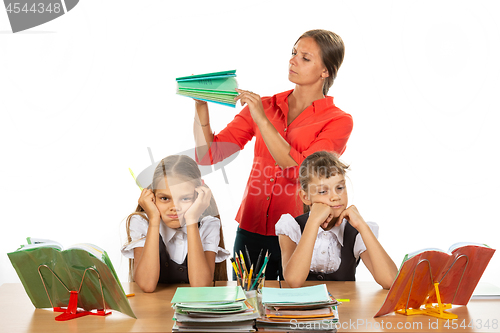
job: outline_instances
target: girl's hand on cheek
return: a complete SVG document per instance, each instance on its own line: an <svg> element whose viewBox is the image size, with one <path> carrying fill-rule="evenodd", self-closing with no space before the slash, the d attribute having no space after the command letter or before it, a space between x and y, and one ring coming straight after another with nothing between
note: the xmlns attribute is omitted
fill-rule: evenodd
<svg viewBox="0 0 500 333"><path fill-rule="evenodd" d="M210 201L212 196L211 191L207 186L201 185L194 190L197 192L197 197L194 202L187 210L184 215L184 221L181 221L181 225L188 224L192 224L197 223L200 216L210 205Z"/></svg>
<svg viewBox="0 0 500 333"><path fill-rule="evenodd" d="M330 206L323 203L315 202L317 203L313 203L311 207L311 211L309 219L310 219L316 223L318 227L321 226L325 228L332 219L333 219L332 210Z"/></svg>
<svg viewBox="0 0 500 333"><path fill-rule="evenodd" d="M150 189L145 188L141 193L140 197L138 201L139 204L143 209L147 215L149 219L150 223L153 223L160 220L160 214L158 209L155 203L155 196L152 190Z"/></svg>
<svg viewBox="0 0 500 333"><path fill-rule="evenodd" d="M340 225L344 218L345 219L356 229L359 231L359 227L364 223L366 223L355 206L351 204L351 206L344 210L340 215L338 221L336 225Z"/></svg>

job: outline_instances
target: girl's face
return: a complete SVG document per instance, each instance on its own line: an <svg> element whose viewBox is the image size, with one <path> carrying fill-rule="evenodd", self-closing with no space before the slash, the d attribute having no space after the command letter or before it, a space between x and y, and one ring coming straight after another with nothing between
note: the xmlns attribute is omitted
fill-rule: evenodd
<svg viewBox="0 0 500 333"><path fill-rule="evenodd" d="M189 181L186 181L177 177L168 176L171 184L170 187L167 181L167 177L164 178L164 182L165 186L160 185L155 194L155 203L161 215L161 218L167 226L174 229L180 227L184 217L185 212L189 209L196 199L195 184Z"/></svg>
<svg viewBox="0 0 500 333"><path fill-rule="evenodd" d="M331 212L334 217L331 222L332 226L340 215L347 207L348 201L348 197L346 189L345 178L341 173L327 178L323 177L319 178L313 175L309 184L307 193L301 190L302 195L302 199L305 204L310 205L314 203L322 203L331 207Z"/></svg>
<svg viewBox="0 0 500 333"><path fill-rule="evenodd" d="M296 84L304 85L317 84L321 86L323 85L323 81L322 77L328 77L328 72L321 59L321 49L313 38L309 37L303 37L295 44L292 50L292 56L289 62L289 80Z"/></svg>

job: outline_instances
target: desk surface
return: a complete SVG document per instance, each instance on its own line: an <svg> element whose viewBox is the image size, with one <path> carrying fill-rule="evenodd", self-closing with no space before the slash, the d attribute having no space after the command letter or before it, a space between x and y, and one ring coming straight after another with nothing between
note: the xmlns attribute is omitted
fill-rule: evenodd
<svg viewBox="0 0 500 333"><path fill-rule="evenodd" d="M156 292L148 294L141 291L135 283L125 283L124 288L127 293L135 293L134 297L129 298L131 306L138 319L133 319L115 310L107 317L88 316L63 322L53 320L57 314L50 309L34 309L20 282L13 284L4 284L0 286L0 322L1 332L49 332L53 333L64 332L170 332L173 324L172 318L173 312L170 301L178 285L159 286ZM337 299L351 299L339 306L339 319L338 332L458 332L500 332L500 300L471 300L466 307L461 306L453 307L452 312L458 315L458 320L449 323L447 328L445 320L420 315L411 317L395 314L373 318L385 299L387 291L382 289L374 282L344 282L326 281L328 289ZM277 287L277 281L266 281L266 287ZM217 285L235 285L235 282L218 282ZM315 284L309 282L305 285Z"/></svg>

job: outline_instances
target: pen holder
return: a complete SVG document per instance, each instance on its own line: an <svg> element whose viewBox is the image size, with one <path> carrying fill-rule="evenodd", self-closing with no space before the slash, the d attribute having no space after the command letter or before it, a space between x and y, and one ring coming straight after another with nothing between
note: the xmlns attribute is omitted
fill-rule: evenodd
<svg viewBox="0 0 500 333"><path fill-rule="evenodd" d="M262 293L258 290L252 290L248 291L245 291L245 293L247 300L254 308L258 310L260 316L263 316L265 312L264 313L264 308L262 302Z"/></svg>
<svg viewBox="0 0 500 333"><path fill-rule="evenodd" d="M261 276L258 280L254 278L250 279L250 281L246 278L244 282L240 279L238 279L238 285L242 286L243 290L247 291L256 290L260 293L262 288L264 285L265 279Z"/></svg>

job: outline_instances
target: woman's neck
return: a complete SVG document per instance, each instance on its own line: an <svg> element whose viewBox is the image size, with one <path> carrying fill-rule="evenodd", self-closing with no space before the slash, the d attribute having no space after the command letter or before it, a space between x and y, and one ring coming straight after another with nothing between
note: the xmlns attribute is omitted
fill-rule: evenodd
<svg viewBox="0 0 500 333"><path fill-rule="evenodd" d="M288 104L289 108L288 121L289 124L304 110L311 105L316 100L324 98L321 88L319 91L316 87L308 87L296 85L294 90L288 97Z"/></svg>
<svg viewBox="0 0 500 333"><path fill-rule="evenodd" d="M294 90L291 95L294 97L296 105L303 105L306 107L312 104L316 100L324 98L322 91L322 85L320 89L315 86L306 86L296 85Z"/></svg>

